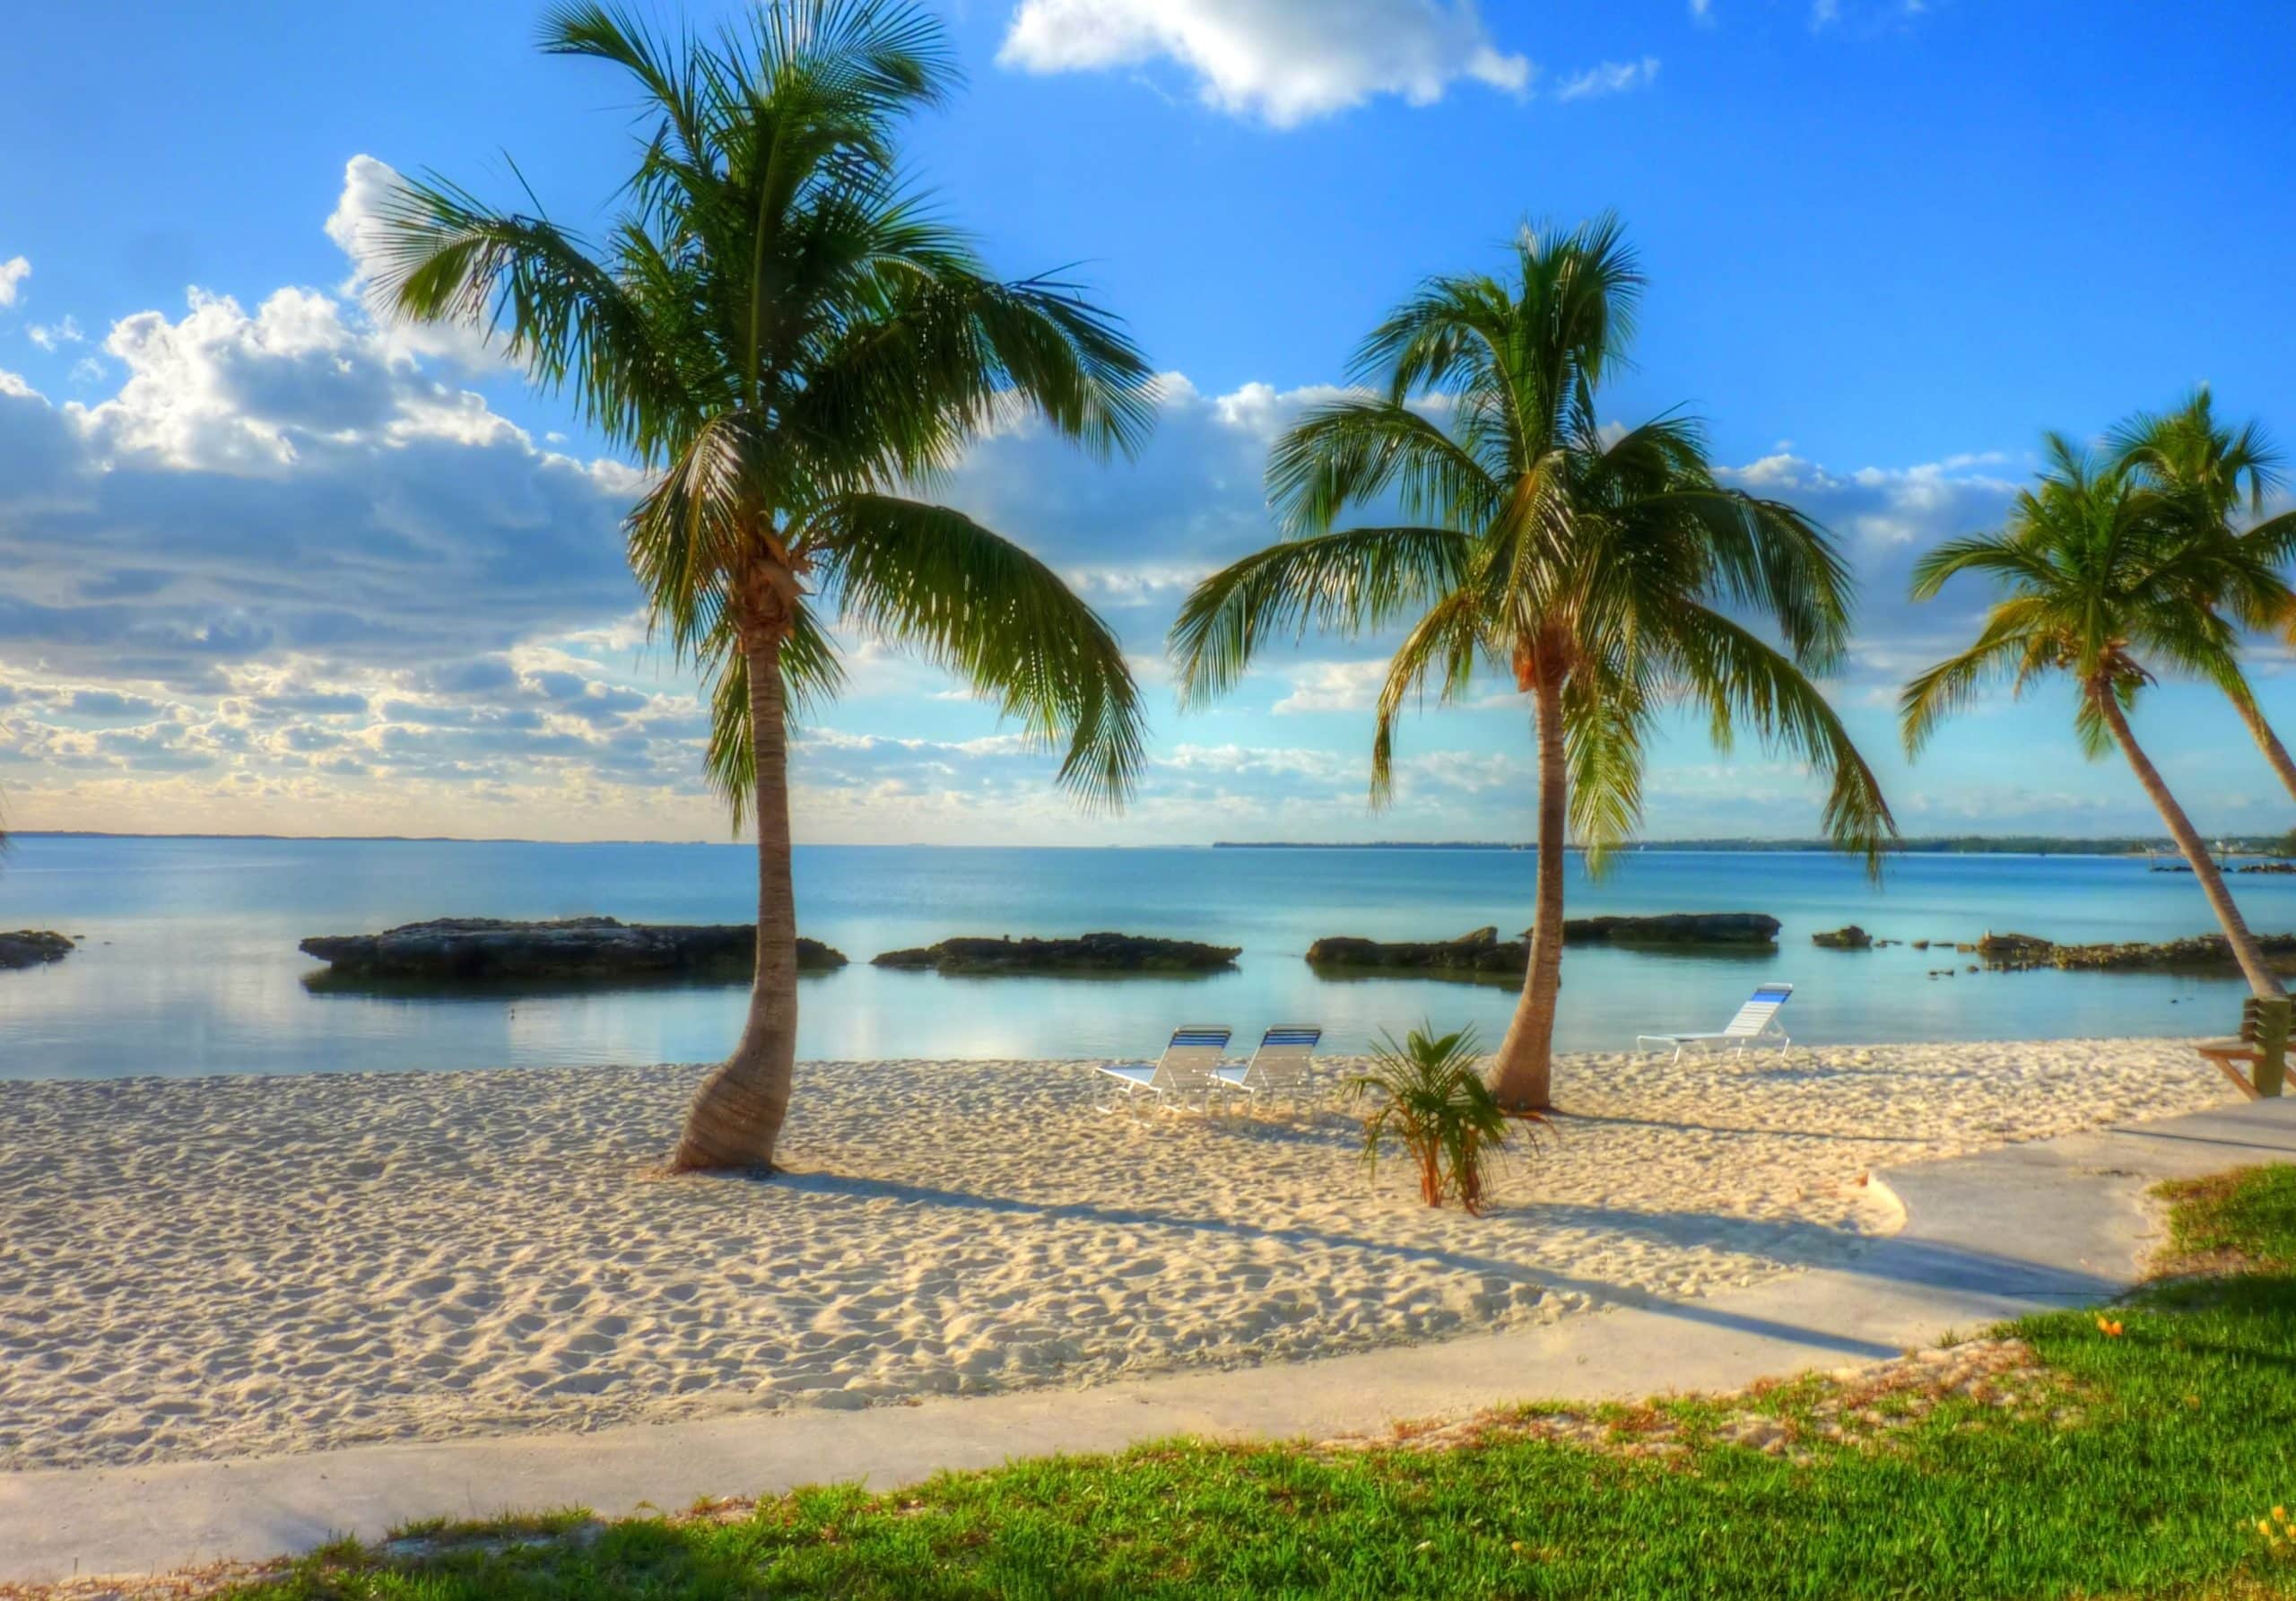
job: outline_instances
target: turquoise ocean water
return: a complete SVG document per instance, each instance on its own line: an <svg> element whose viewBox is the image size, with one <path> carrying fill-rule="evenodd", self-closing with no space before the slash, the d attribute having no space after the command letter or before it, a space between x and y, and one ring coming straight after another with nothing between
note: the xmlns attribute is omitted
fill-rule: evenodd
<svg viewBox="0 0 2296 1601"><path fill-rule="evenodd" d="M51 968L0 974L0 1079L704 1060L722 1053L736 1030L745 991L726 985L465 996L313 992L297 940L449 915L539 918L604 913L631 921L734 922L749 916L754 871L744 846L23 838L0 866L0 927L50 927L87 937L83 949ZM1444 938L1487 923L1512 934L1527 922L1535 855L1526 851L1047 849L814 847L796 855L802 930L843 949L855 965L802 983L802 1055L809 1058L1146 1056L1178 1022L1227 1022L1243 1038L1274 1022L1319 1022L1335 1048L1358 1049L1380 1028L1474 1022L1493 1043L1514 999L1511 988L1456 981L1318 979L1300 958L1319 935ZM2062 940L2163 939L2213 928L2192 877L2149 872L2143 861L2097 857L1909 857L1874 886L1856 861L1831 855L1648 851L1627 854L1598 882L1570 864L1571 913L1759 910L1785 923L1777 954L1754 958L1572 950L1566 961L1560 1042L1568 1049L1626 1048L1639 1030L1718 1027L1756 981L1777 976L1799 986L1787 1015L1797 1040L1839 1042L2200 1033L2229 1029L2242 993L2236 982L2151 975L1925 974L1971 960L1935 950L1843 953L1812 949L1809 934L1855 920L1883 937L1961 940L2010 928ZM1238 971L1205 979L960 979L870 969L869 955L955 935L1063 935L1100 928L1242 945ZM2251 875L2231 881L2255 928L2296 930L2296 878Z"/></svg>

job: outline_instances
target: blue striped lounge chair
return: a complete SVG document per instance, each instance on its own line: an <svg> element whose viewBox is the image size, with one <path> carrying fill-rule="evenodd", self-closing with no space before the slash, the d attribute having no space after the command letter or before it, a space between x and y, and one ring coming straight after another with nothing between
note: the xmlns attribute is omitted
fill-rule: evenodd
<svg viewBox="0 0 2296 1601"><path fill-rule="evenodd" d="M1098 1072L1112 1082L1107 1086L1112 1092L1109 1105L1135 1103L1144 1093L1168 1106L1186 1105L1192 1097L1208 1101L1214 1082L1213 1075L1222 1063L1233 1031L1223 1025L1189 1025L1175 1030L1161 1058L1154 1064L1099 1066Z"/></svg>
<svg viewBox="0 0 2296 1601"><path fill-rule="evenodd" d="M1741 1056L1747 1047L1774 1033L1780 1054L1790 1045L1790 1039L1779 1021L1779 1014L1790 998L1795 986L1785 982L1770 982L1759 987L1721 1031L1637 1036L1638 1050L1655 1044L1661 1048L1671 1046L1677 1062L1686 1046L1695 1043L1726 1048L1734 1044Z"/></svg>
<svg viewBox="0 0 2296 1601"><path fill-rule="evenodd" d="M1215 1067L1213 1076L1217 1085L1243 1093L1256 1102L1285 1099L1296 1104L1304 1100L1309 1086L1311 1059L1323 1031L1312 1025L1278 1025L1268 1029L1248 1063L1239 1067Z"/></svg>

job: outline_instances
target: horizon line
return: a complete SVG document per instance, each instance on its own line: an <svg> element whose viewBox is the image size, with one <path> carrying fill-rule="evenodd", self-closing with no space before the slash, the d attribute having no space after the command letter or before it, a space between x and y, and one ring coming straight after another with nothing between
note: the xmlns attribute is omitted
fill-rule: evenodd
<svg viewBox="0 0 2296 1601"><path fill-rule="evenodd" d="M379 843L521 844L570 846L754 847L754 840L738 837L722 840L628 838L556 840L523 836L483 836L187 831L167 832L57 829L6 830L4 840L61 839ZM1536 849L1536 841L1497 840L1215 840L1201 843L1005 845L943 841L796 841L799 848L1258 849L1482 849L1518 851ZM2175 847L2168 837L2135 834L2076 835L2005 832L1907 836L1883 848L1890 854L1919 845L1952 842L1990 843L2014 840L2039 844ZM1817 837L1708 836L1637 841L1613 848L1614 853L1726 847L1839 851L1844 848ZM1583 853L1586 848L1575 843L1565 847L1568 853Z"/></svg>

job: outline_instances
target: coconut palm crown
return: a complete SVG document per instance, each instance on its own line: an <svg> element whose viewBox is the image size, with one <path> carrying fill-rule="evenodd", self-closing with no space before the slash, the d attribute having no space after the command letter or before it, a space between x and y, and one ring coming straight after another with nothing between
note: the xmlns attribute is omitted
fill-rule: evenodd
<svg viewBox="0 0 2296 1601"><path fill-rule="evenodd" d="M2057 434L2046 438L2047 469L2037 484L2019 492L2003 530L1945 541L1918 561L1911 585L1915 600L1932 600L1952 579L1967 572L1992 578L2001 592L1969 647L1912 678L1900 699L1907 752L1918 755L1944 719L2004 679L2019 693L2039 679L2063 674L2076 688L2074 727L2084 752L2093 759L2116 745L2122 751L2202 886L2250 986L2262 996L2283 993L2198 833L2135 737L2126 715L2162 671L2201 677L2240 699L2249 693L2237 659L2239 631L2208 602L2245 582L2235 565L2244 558L2194 518L2182 494L2148 483L2125 463L2098 458Z"/></svg>
<svg viewBox="0 0 2296 1601"><path fill-rule="evenodd" d="M2296 553L2296 510L2266 518L2267 500L2283 484L2280 454L2253 421L2235 429L2217 422L2210 392L2204 385L2177 409L2164 413L2137 413L2117 427L2107 439L2114 465L2170 497L2197 532L2222 540L2223 560L2213 575L2220 591L2196 597L2242 626L2296 644L2296 592L2285 582L2284 569ZM2292 797L2296 797L2296 764L2253 697L2229 683L2226 691L2255 741Z"/></svg>
<svg viewBox="0 0 2296 1601"><path fill-rule="evenodd" d="M1596 409L1601 385L1623 363L1642 281L1618 222L1605 216L1566 233L1522 232L1509 275L1431 278L1364 340L1351 374L1362 391L1313 410L1275 444L1266 474L1285 539L1205 579L1185 604L1171 634L1184 699L1201 702L1233 687L1265 645L1318 628L1351 635L1404 630L1377 701L1370 776L1375 805L1391 792L1397 719L1432 683L1441 702L1466 698L1480 669L1496 672L1530 701L1539 761L1537 887L1524 997L1491 1068L1493 1089L1509 1108L1546 1106L1560 972L1564 853L1574 831L1594 868L1639 822L1646 745L1663 709L1683 700L1703 711L1718 746L1742 727L1812 762L1828 777L1823 823L1831 836L1874 859L1894 828L1877 780L1809 676L1839 661L1847 636L1852 584L1826 532L1799 512L1718 483L1696 423L1670 414L1622 433L1605 431ZM1402 521L1335 529L1346 509L1397 505ZM1775 646L1746 617L1775 629Z"/></svg>
<svg viewBox="0 0 2296 1601"><path fill-rule="evenodd" d="M956 75L937 20L889 0L771 0L714 37L658 38L630 14L595 4L562 4L545 15L544 49L613 64L637 89L640 144L617 215L596 242L534 212L497 210L443 178L407 182L384 221L380 295L400 314L474 324L656 475L625 521L629 553L660 631L714 682L709 772L735 814L754 806L760 843L759 941L751 1011L739 1046L696 1095L674 1162L683 1168L770 1166L789 1094L797 1011L787 792L787 718L839 687L835 627L912 648L969 681L1040 742L1065 746L1058 779L1090 802L1120 801L1142 760L1142 709L1117 639L1039 561L962 515L909 496L986 425L1022 409L1097 452L1134 448L1153 416L1148 366L1116 322L1058 277L1002 283L900 178L893 140L904 118L946 98Z"/></svg>

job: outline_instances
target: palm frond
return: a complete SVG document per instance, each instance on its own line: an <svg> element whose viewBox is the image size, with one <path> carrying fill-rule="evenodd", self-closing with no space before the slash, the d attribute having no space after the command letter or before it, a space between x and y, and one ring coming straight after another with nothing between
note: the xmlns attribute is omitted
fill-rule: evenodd
<svg viewBox="0 0 2296 1601"><path fill-rule="evenodd" d="M1596 856L1630 834L1640 818L1644 737L1657 707L1684 692L1706 706L1719 740L1738 722L1807 755L1832 776L1827 827L1871 857L1891 824L1874 778L1802 668L1823 672L1841 657L1854 596L1848 567L1827 531L1803 513L1720 485L1696 420L1671 413L1613 438L1599 411L1599 387L1625 362L1642 278L1616 218L1604 216L1567 232L1524 230L1509 278L1469 274L1427 278L1360 345L1350 375L1366 392L1311 410L1276 442L1267 468L1270 499L1290 538L1212 575L1189 596L1170 636L1185 701L1196 704L1234 685L1268 640L1318 629L1358 636L1407 623L1378 696L1372 748L1372 804L1390 798L1400 713L1434 687L1440 700L1462 698L1480 663L1518 672L1519 683L1561 691L1573 827ZM1423 526L1323 533L1350 505L1396 500ZM1788 656L1744 631L1725 634L1718 608L1736 608L1777 629Z"/></svg>
<svg viewBox="0 0 2296 1601"><path fill-rule="evenodd" d="M1370 795L1373 809L1384 808L1393 797L1393 760L1396 726L1406 703L1422 697L1428 678L1436 679L1439 700L1449 702L1463 699L1470 688L1477 655L1487 645L1482 632L1482 613L1475 596L1467 591L1456 591L1431 607L1408 631L1392 658L1377 700Z"/></svg>
<svg viewBox="0 0 2296 1601"><path fill-rule="evenodd" d="M953 510L882 494L853 494L825 509L814 561L842 623L934 660L991 698L1033 741L1050 746L1066 740L1058 780L1091 804L1117 805L1126 796L1144 761L1144 717L1130 669L1114 633L1048 567L1019 547Z"/></svg>
<svg viewBox="0 0 2296 1601"><path fill-rule="evenodd" d="M1883 851L1897 831L1877 776L1861 755L1832 706L1791 660L1737 622L1701 606L1685 605L1668 646L1692 696L1707 704L1715 720L1751 727L1767 745L1800 756L1827 778L1830 787L1822 809L1822 826L1839 847L1866 856L1870 870L1878 874Z"/></svg>
<svg viewBox="0 0 2296 1601"><path fill-rule="evenodd" d="M1309 409L1271 448L1266 473L1267 496L1285 530L1295 538L1326 532L1347 505L1374 500L1392 490L1405 517L1452 528L1477 528L1495 515L1505 492L1481 461L1428 417L1390 399L1361 395Z"/></svg>
<svg viewBox="0 0 2296 1601"><path fill-rule="evenodd" d="M2027 657L2036 637L2035 622L2043 605L2032 597L2015 597L1996 606L1976 641L1959 653L1916 674L1901 691L1900 700L1902 735L1908 756L1918 756L1945 718L1972 704L1988 684L2014 674Z"/></svg>
<svg viewBox="0 0 2296 1601"><path fill-rule="evenodd" d="M1203 581L1184 602L1169 638L1177 659L1182 703L1199 705L1234 686L1266 640L1319 627L1353 633L1383 628L1413 608L1426 606L1457 588L1465 577L1471 543L1465 535L1444 528L1378 527L1353 529L1279 544L1240 560Z"/></svg>
<svg viewBox="0 0 2296 1601"><path fill-rule="evenodd" d="M571 390L585 420L652 460L694 398L658 324L576 236L543 218L491 211L463 189L433 179L404 180L379 209L374 294L390 312L417 320L451 322L478 329L545 388Z"/></svg>
<svg viewBox="0 0 2296 1601"><path fill-rule="evenodd" d="M1646 740L1654 719L1657 700L1651 663L1629 648L1617 648L1583 664L1565 686L1561 697L1571 831L1583 848L1589 874L1600 875L1613 851L1633 836L1642 820ZM1718 731L1726 739L1729 729L1726 721Z"/></svg>

